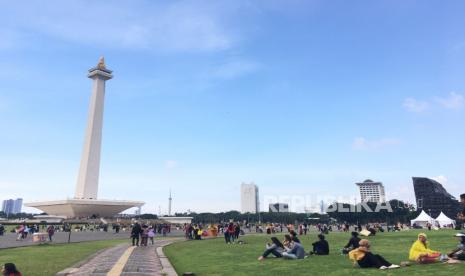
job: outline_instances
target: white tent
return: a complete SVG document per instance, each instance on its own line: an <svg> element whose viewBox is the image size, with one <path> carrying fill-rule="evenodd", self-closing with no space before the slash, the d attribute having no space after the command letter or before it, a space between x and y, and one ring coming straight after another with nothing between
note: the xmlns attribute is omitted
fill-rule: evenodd
<svg viewBox="0 0 465 276"><path fill-rule="evenodd" d="M422 210L418 217L412 220L411 221L411 225L415 224L418 226L426 227L426 224L429 223L433 226L435 225L435 220L430 216L423 210Z"/></svg>
<svg viewBox="0 0 465 276"><path fill-rule="evenodd" d="M436 222L438 223L440 227L446 227L450 225L456 226L455 225L455 220L453 220L448 217L442 212L441 212L439 216L436 218Z"/></svg>

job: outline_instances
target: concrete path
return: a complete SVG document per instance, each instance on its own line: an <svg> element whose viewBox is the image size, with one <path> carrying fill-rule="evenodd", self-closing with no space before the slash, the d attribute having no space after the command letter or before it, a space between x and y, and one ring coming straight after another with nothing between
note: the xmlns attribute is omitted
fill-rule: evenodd
<svg viewBox="0 0 465 276"><path fill-rule="evenodd" d="M154 245L150 245L146 247L133 247L128 244L123 244L101 251L73 267L61 271L57 275L62 276L66 275L75 276L82 276L86 275L97 276L137 276L162 275L173 276L177 275L174 269L162 251L162 247L180 239L168 239L166 240L156 240Z"/></svg>
<svg viewBox="0 0 465 276"><path fill-rule="evenodd" d="M129 239L130 233L128 232L121 232L117 234L112 232L90 231L84 232L71 232L71 242L95 241L100 240L123 239ZM31 236L28 236L25 240L17 241L15 233L5 233L5 236L0 236L0 249L5 248L21 247L26 246L30 246L35 245L32 241ZM53 237L53 243L68 243L69 232L57 232ZM180 237L184 236L184 232L180 230L174 230L168 234L168 237ZM156 235L156 237L160 237L160 235Z"/></svg>

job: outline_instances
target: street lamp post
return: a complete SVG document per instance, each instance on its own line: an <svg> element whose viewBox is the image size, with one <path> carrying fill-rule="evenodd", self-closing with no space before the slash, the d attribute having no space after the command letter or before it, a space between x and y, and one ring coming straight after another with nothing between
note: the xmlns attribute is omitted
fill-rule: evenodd
<svg viewBox="0 0 465 276"><path fill-rule="evenodd" d="M68 239L68 243L70 243L71 239L71 235L72 229L71 224L69 224L69 230Z"/></svg>

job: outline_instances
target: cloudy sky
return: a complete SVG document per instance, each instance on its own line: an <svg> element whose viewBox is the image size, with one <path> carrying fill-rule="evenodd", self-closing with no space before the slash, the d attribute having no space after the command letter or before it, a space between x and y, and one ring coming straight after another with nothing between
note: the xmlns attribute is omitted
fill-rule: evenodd
<svg viewBox="0 0 465 276"><path fill-rule="evenodd" d="M144 200L144 212L166 212L169 189L173 191L174 211L214 211L240 209L240 182L254 182L259 185L261 197L291 196L352 198L357 197L356 182L369 178L383 182L389 197L414 201L411 176L436 177L455 197L464 192L465 166L465 22L463 1L324 1L230 1L32 1L0 1L0 198L22 197L27 201L73 197L83 141L91 84L85 73L104 55L108 68L114 70L114 78L107 83L101 172L99 198Z"/></svg>

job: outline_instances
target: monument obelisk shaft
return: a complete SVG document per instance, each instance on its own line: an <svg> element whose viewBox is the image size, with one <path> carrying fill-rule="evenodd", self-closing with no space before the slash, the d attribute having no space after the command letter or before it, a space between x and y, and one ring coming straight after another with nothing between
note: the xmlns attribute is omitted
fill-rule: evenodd
<svg viewBox="0 0 465 276"><path fill-rule="evenodd" d="M97 199L100 163L103 121L105 89L105 82L113 77L111 70L106 69L103 56L96 67L89 70L88 77L93 80L92 93L90 102L88 120L83 151L75 194L75 198L80 199Z"/></svg>

